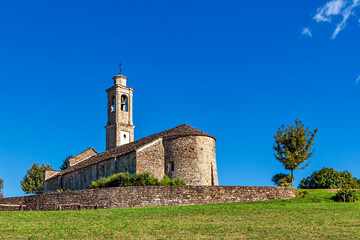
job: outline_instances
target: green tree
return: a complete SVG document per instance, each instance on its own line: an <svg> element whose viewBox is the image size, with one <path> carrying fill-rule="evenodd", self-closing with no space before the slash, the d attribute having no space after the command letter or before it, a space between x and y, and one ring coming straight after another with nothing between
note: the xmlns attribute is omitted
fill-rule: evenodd
<svg viewBox="0 0 360 240"><path fill-rule="evenodd" d="M346 171L339 172L342 179L342 186L340 187L350 189L355 189L359 188L359 184L356 178L353 177L351 173L346 170Z"/></svg>
<svg viewBox="0 0 360 240"><path fill-rule="evenodd" d="M299 184L299 188L306 189L326 189L349 188L358 188L359 185L356 179L352 177L351 173L347 171L338 172L332 168L328 168L324 167L324 168L315 171L308 177L303 179Z"/></svg>
<svg viewBox="0 0 360 240"><path fill-rule="evenodd" d="M22 190L26 193L30 194L30 193L34 194L38 194L43 192L44 185L43 184L44 171L47 170L53 170L53 168L48 164L43 163L41 166L37 163L34 163L31 167L27 172L25 176L21 182Z"/></svg>
<svg viewBox="0 0 360 240"><path fill-rule="evenodd" d="M3 186L3 182L4 182L1 178L0 180L0 200L3 196L2 192Z"/></svg>
<svg viewBox="0 0 360 240"><path fill-rule="evenodd" d="M335 170L332 168L327 168L325 167L321 169L314 171L309 177L305 178L300 182L299 187L299 188L306 189L329 189L340 188L342 184L342 179L339 172Z"/></svg>
<svg viewBox="0 0 360 240"><path fill-rule="evenodd" d="M63 163L60 167L60 169L61 171L66 169L70 166L69 165L67 160L73 157L73 155L68 155L70 156L67 156L63 162Z"/></svg>
<svg viewBox="0 0 360 240"><path fill-rule="evenodd" d="M360 179L358 179L354 177L354 178L357 182L360 188Z"/></svg>
<svg viewBox="0 0 360 240"><path fill-rule="evenodd" d="M294 178L293 171L297 169L304 169L311 163L309 162L301 167L299 166L313 156L315 149L312 149L313 142L315 137L318 130L317 128L312 132L310 131L310 127L305 128L301 121L296 119L295 122L295 126L289 124L286 128L283 124L278 130L276 135L274 135L275 142L273 148L276 152L274 155L277 160L281 162L286 170L290 170L291 174L291 185L293 188L293 180Z"/></svg>

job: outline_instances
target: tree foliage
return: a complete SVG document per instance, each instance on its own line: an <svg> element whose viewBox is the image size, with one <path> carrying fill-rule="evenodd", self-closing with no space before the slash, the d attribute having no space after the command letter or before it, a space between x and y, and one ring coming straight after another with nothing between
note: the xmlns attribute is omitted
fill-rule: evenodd
<svg viewBox="0 0 360 240"><path fill-rule="evenodd" d="M357 182L359 185L360 187L360 179L358 179L354 177L354 178Z"/></svg>
<svg viewBox="0 0 360 240"><path fill-rule="evenodd" d="M34 194L38 194L43 192L44 185L43 184L44 171L47 170L53 170L53 168L48 164L43 163L41 166L38 163L34 163L27 172L25 176L21 182L22 190L26 193L30 194L30 193Z"/></svg>
<svg viewBox="0 0 360 240"><path fill-rule="evenodd" d="M299 166L313 156L315 149L312 149L313 142L315 137L318 130L317 128L312 132L310 131L310 127L305 128L300 120L296 119L295 122L295 126L289 124L286 128L283 124L278 130L276 135L274 135L275 142L273 148L276 152L274 155L277 160L281 162L286 170L290 170L292 179L291 186L293 186L293 171L297 169L304 169L311 163L309 162L301 167Z"/></svg>
<svg viewBox="0 0 360 240"><path fill-rule="evenodd" d="M306 189L327 189L348 188L359 188L359 184L355 178L353 178L351 173L347 171L338 172L332 168L328 168L324 167L324 168L315 171L308 177L303 179L299 184L299 188Z"/></svg>
<svg viewBox="0 0 360 240"><path fill-rule="evenodd" d="M343 185L342 183L342 188L352 189L356 189L360 187L358 180L352 176L352 174L348 171L347 170L345 171L340 172L340 176L342 179Z"/></svg>
<svg viewBox="0 0 360 240"><path fill-rule="evenodd" d="M73 155L68 155L70 156L67 156L60 167L60 169L61 171L67 169L69 166L69 164L67 160L73 157Z"/></svg>
<svg viewBox="0 0 360 240"><path fill-rule="evenodd" d="M271 180L274 184L280 187L287 187L291 186L291 176L292 175L283 173L279 173L275 175L274 175Z"/></svg>
<svg viewBox="0 0 360 240"><path fill-rule="evenodd" d="M3 196L2 192L3 186L3 182L4 182L1 178L0 180L0 200Z"/></svg>

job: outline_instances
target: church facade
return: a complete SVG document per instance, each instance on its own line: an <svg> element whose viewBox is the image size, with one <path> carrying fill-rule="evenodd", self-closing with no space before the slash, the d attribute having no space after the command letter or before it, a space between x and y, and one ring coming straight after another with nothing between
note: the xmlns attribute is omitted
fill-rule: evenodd
<svg viewBox="0 0 360 240"><path fill-rule="evenodd" d="M203 185L207 186L218 185L218 181L215 150L215 143L216 139L212 136L204 132L185 124L176 127L138 140L134 142L133 107L133 88L127 87L127 78L120 74L113 78L114 84L111 88L107 89L107 109L108 121L105 127L106 131L106 152L98 153L95 149L90 148L67 160L69 167L62 171L45 171L44 176L44 193L60 190L75 190L90 189L91 182L103 177L107 177L119 172L142 173L147 172L159 179L163 178L165 174L173 179L180 178L185 181L188 185Z"/></svg>

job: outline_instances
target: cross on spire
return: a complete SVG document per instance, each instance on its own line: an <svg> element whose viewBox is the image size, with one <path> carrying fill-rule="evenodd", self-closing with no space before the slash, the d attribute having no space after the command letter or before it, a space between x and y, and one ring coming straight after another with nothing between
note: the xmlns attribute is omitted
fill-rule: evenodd
<svg viewBox="0 0 360 240"><path fill-rule="evenodd" d="M122 62L120 60L119 69L119 73L121 76L122 70Z"/></svg>

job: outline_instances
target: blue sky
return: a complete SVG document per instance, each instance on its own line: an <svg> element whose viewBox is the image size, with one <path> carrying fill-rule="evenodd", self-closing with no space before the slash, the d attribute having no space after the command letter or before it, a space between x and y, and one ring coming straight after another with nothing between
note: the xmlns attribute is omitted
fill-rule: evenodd
<svg viewBox="0 0 360 240"><path fill-rule="evenodd" d="M349 171L360 179L360 86L357 82L360 74L359 21L360 8L358 0L310 1L299 0L291 1L163 1L1 1L0 6L0 134L0 176L5 182L4 195L8 197L23 195L19 182L33 162L46 162L58 169L65 157L82 151L91 146L100 152L105 150L106 89L112 85L112 77L117 74L119 61L123 62L123 74L129 78L128 85L134 88L134 119L136 139L186 123L214 135L217 139L216 147L219 181L220 185L244 185L269 186L272 175L285 171L273 156L273 136L282 124L292 124L298 118L307 126L318 127L319 131L314 144L316 151L309 168L295 172L295 184L315 170L326 167Z"/></svg>

